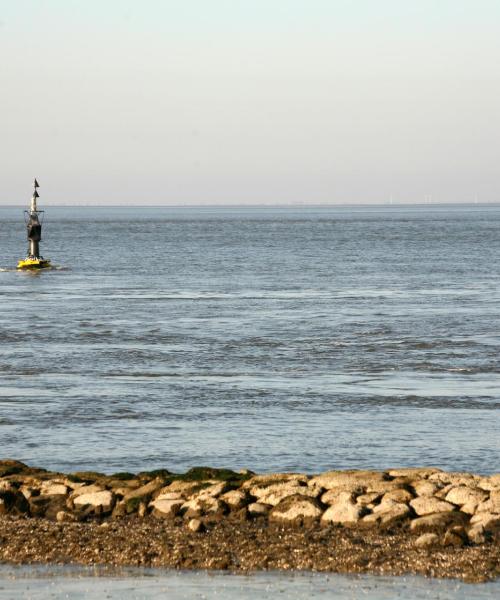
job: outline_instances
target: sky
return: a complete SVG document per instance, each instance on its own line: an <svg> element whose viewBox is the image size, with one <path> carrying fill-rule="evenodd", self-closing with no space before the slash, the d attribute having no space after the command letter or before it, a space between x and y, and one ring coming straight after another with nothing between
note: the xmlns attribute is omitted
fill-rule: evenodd
<svg viewBox="0 0 500 600"><path fill-rule="evenodd" d="M250 204L344 204L500 201L500 0L0 0L0 206L29 203L33 176L39 178L41 204L155 205Z"/></svg>

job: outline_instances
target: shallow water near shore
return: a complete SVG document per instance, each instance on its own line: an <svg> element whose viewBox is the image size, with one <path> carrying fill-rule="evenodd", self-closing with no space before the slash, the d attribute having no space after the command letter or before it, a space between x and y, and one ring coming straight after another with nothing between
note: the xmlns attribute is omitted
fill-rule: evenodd
<svg viewBox="0 0 500 600"><path fill-rule="evenodd" d="M315 472L327 469L426 465L484 473L498 470L500 455L500 333L499 206L400 207L291 209L251 208L47 208L42 251L60 270L32 273L11 271L25 250L25 232L21 208L0 208L0 432L3 454L35 465L62 470L135 471L162 467L180 471L199 464L266 471L292 470Z"/></svg>
<svg viewBox="0 0 500 600"><path fill-rule="evenodd" d="M167 598L173 600L189 598L231 600L287 598L293 600L307 598L334 598L349 600L368 598L375 600L405 599L474 600L496 597L500 592L500 582L480 584L467 584L451 580L434 580L412 576L395 578L391 577L355 576L307 573L259 573L248 575L234 575L226 573L184 572L147 569L127 569L29 566L25 567L0 566L0 598L18 598L34 600L49 598L65 598L93 600L105 598L118 598L125 600Z"/></svg>

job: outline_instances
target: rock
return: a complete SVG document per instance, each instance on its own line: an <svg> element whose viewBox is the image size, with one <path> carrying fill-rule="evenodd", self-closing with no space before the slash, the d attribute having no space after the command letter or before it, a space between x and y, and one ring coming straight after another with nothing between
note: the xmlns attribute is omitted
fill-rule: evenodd
<svg viewBox="0 0 500 600"><path fill-rule="evenodd" d="M398 489L385 493L381 501L383 502L393 501L395 502L404 504L408 504L414 497L412 493L405 489Z"/></svg>
<svg viewBox="0 0 500 600"><path fill-rule="evenodd" d="M202 522L198 519L192 519L188 522L187 526L192 532L196 533L200 533L204 531L204 526Z"/></svg>
<svg viewBox="0 0 500 600"><path fill-rule="evenodd" d="M73 500L82 495L97 493L99 493L105 490L103 486L96 484L89 485L84 485L76 489L71 493L70 498Z"/></svg>
<svg viewBox="0 0 500 600"><path fill-rule="evenodd" d="M203 487L210 485L210 482L204 481L198 481L194 482L190 481L185 481L177 480L179 481L174 481L169 485L162 488L155 493L154 496L162 495L167 493L176 492L180 493L184 498L187 498L193 494L199 491Z"/></svg>
<svg viewBox="0 0 500 600"><path fill-rule="evenodd" d="M230 488L227 482L219 482L204 488L192 496L200 499L207 498L217 498L222 494L230 489Z"/></svg>
<svg viewBox="0 0 500 600"><path fill-rule="evenodd" d="M343 500L347 499L352 500L359 494L364 496L368 496L362 493L364 489L363 487L356 486L354 490L342 488L334 488L327 491L321 496L321 502L327 505L331 505ZM376 496L380 496L380 494L376 492Z"/></svg>
<svg viewBox="0 0 500 600"><path fill-rule="evenodd" d="M356 503L365 506L371 505L380 499L382 494L375 492L363 494L356 497ZM331 492L326 492L327 495ZM322 496L322 502L324 502Z"/></svg>
<svg viewBox="0 0 500 600"><path fill-rule="evenodd" d="M59 494L58 495L52 496L44 495L31 497L28 501L29 503L29 509L32 516L40 517L44 517L48 519L56 519L57 512L64 510L66 507L66 496Z"/></svg>
<svg viewBox="0 0 500 600"><path fill-rule="evenodd" d="M12 482L7 480L3 480L5 481L0 481L0 492L13 491L13 492L17 491L16 485L15 487Z"/></svg>
<svg viewBox="0 0 500 600"><path fill-rule="evenodd" d="M28 502L22 493L16 490L10 491L0 491L0 500L2 501L0 507L0 514L5 514L7 513L15 515L20 515L28 513L30 509Z"/></svg>
<svg viewBox="0 0 500 600"><path fill-rule="evenodd" d="M257 517L266 516L270 510L270 506L260 503L252 503L247 506L248 515L252 517Z"/></svg>
<svg viewBox="0 0 500 600"><path fill-rule="evenodd" d="M482 489L487 491L500 490L500 474L495 474L488 477L483 477L477 482L477 486Z"/></svg>
<svg viewBox="0 0 500 600"><path fill-rule="evenodd" d="M324 488L328 490L335 488L351 489L352 487L359 488L365 488L378 482L386 481L388 478L384 473L372 471L330 471L317 476L308 481L308 485L314 487Z"/></svg>
<svg viewBox="0 0 500 600"><path fill-rule="evenodd" d="M390 499L383 499L381 503L377 505L372 509L374 514L386 512L395 508L404 507L408 509L407 513L411 515L411 510L406 504Z"/></svg>
<svg viewBox="0 0 500 600"><path fill-rule="evenodd" d="M444 484L451 484L454 486L458 486L463 485L476 487L476 482L480 481L480 477L476 475L464 472L458 472L452 473L442 471L444 472L438 472L430 475L428 479L433 482L436 482Z"/></svg>
<svg viewBox="0 0 500 600"><path fill-rule="evenodd" d="M229 506L231 510L238 510L244 507L248 502L248 496L244 491L240 490L231 490L221 495L219 498Z"/></svg>
<svg viewBox="0 0 500 600"><path fill-rule="evenodd" d="M419 532L429 532L442 531L454 525L465 525L468 521L468 517L464 513L457 511L452 511L450 512L444 512L427 515L419 518L413 519L410 523L410 530L416 533Z"/></svg>
<svg viewBox="0 0 500 600"><path fill-rule="evenodd" d="M116 502L112 512L111 516L113 519L117 518L121 518L127 515L127 509L126 502L122 501Z"/></svg>
<svg viewBox="0 0 500 600"><path fill-rule="evenodd" d="M438 492L440 488L438 484L434 483L424 480L425 481L420 481L412 483L412 488L417 496L434 496Z"/></svg>
<svg viewBox="0 0 500 600"><path fill-rule="evenodd" d="M467 530L467 535L470 542L475 545L480 545L486 543L487 538L484 527L480 524L476 524Z"/></svg>
<svg viewBox="0 0 500 600"><path fill-rule="evenodd" d="M301 484L299 481L293 480L288 482L282 482L269 485L264 487L256 486L250 488L249 490L250 494L256 498L259 502L275 506L279 504L284 498L298 494L303 496L318 497L320 489Z"/></svg>
<svg viewBox="0 0 500 600"><path fill-rule="evenodd" d="M32 486L27 486L23 485L19 490L27 500L32 497L40 495L39 494L39 489Z"/></svg>
<svg viewBox="0 0 500 600"><path fill-rule="evenodd" d="M180 492L162 492L154 498L156 499L154 500L178 500L182 499L184 502L184 498Z"/></svg>
<svg viewBox="0 0 500 600"><path fill-rule="evenodd" d="M427 533L418 537L415 541L415 546L419 548L428 548L437 545L439 542L439 536L434 533Z"/></svg>
<svg viewBox="0 0 500 600"><path fill-rule="evenodd" d="M488 498L488 493L478 488L472 488L465 486L457 486L459 487L454 487L446 494L445 501L461 506L474 503L477 505Z"/></svg>
<svg viewBox="0 0 500 600"><path fill-rule="evenodd" d="M478 525L482 526L485 531L493 531L500 527L500 514L484 512L475 514L471 517L470 521L471 525Z"/></svg>
<svg viewBox="0 0 500 600"><path fill-rule="evenodd" d="M464 539L458 534L451 531L447 531L444 536L442 544L444 546L461 547L464 545Z"/></svg>
<svg viewBox="0 0 500 600"><path fill-rule="evenodd" d="M207 497L205 498L194 498L184 502L181 506L181 511L185 513L185 516L189 518L193 517L194 518L201 515L212 514L223 511L224 507L224 504L216 498Z"/></svg>
<svg viewBox="0 0 500 600"><path fill-rule="evenodd" d="M489 499L482 502L477 505L476 512L480 513L481 512L488 512L496 514L500 514L500 490L492 490L490 493Z"/></svg>
<svg viewBox="0 0 500 600"><path fill-rule="evenodd" d="M366 513L366 509L362 506L353 502L352 497L348 492L344 492L344 495L341 495L336 502L329 507L323 514L321 520L323 524L329 523L352 524L359 522L362 516Z"/></svg>
<svg viewBox="0 0 500 600"><path fill-rule="evenodd" d="M174 499L170 500L157 498L157 499L150 503L149 505L153 510L153 516L160 518L172 518L176 516L180 511L184 501L183 499Z"/></svg>
<svg viewBox="0 0 500 600"><path fill-rule="evenodd" d="M387 503L379 505L379 507L384 507L376 512L374 512L363 517L362 521L362 525L378 525L384 527L391 526L399 522L407 519L411 517L411 510L407 505L399 503Z"/></svg>
<svg viewBox="0 0 500 600"><path fill-rule="evenodd" d="M460 507L460 510L465 513L470 515L474 515L477 511L478 506L475 502L471 502Z"/></svg>
<svg viewBox="0 0 500 600"><path fill-rule="evenodd" d="M264 488L277 483L293 482L297 482L307 483L308 479L308 476L302 474L280 473L264 475L257 475L246 481L242 484L241 489L245 490L249 490L254 487L260 488Z"/></svg>
<svg viewBox="0 0 500 600"><path fill-rule="evenodd" d="M73 513L63 510L56 512L56 519L57 521L62 523L71 522L77 522L78 520L78 516Z"/></svg>
<svg viewBox="0 0 500 600"><path fill-rule="evenodd" d="M51 480L47 481L43 481L40 490L40 495L48 495L52 496L57 495L66 495L70 492L67 486L60 482Z"/></svg>
<svg viewBox="0 0 500 600"><path fill-rule="evenodd" d="M438 473L443 471L437 468L431 467L411 467L409 468L402 468L392 469L387 472L392 477L410 477L413 479L425 479L431 475Z"/></svg>
<svg viewBox="0 0 500 600"><path fill-rule="evenodd" d="M115 498L113 493L107 489L103 491L99 491L81 494L74 498L74 505L78 508L82 508L86 506L89 506L95 509L99 508L101 513L106 513L111 511L113 507Z"/></svg>
<svg viewBox="0 0 500 600"><path fill-rule="evenodd" d="M272 509L268 519L274 521L290 523L300 525L310 523L319 519L323 512L315 500L306 496L295 495L284 499L276 506Z"/></svg>
<svg viewBox="0 0 500 600"><path fill-rule="evenodd" d="M366 490L368 493L371 492L388 493L392 491L405 490L407 485L406 482L396 481L375 481L370 483L366 486Z"/></svg>
<svg viewBox="0 0 500 600"><path fill-rule="evenodd" d="M147 499L156 491L163 487L165 482L163 479L157 478L140 487L131 490L127 492L124 496L125 501L136 498L143 498Z"/></svg>
<svg viewBox="0 0 500 600"><path fill-rule="evenodd" d="M454 511L456 507L448 502L440 500L434 497L417 497L409 503L417 515L422 516L435 513Z"/></svg>

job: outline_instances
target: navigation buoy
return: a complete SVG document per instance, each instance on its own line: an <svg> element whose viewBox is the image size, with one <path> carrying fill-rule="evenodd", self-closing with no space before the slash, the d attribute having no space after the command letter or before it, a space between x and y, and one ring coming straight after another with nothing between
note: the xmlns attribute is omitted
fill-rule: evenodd
<svg viewBox="0 0 500 600"><path fill-rule="evenodd" d="M50 260L44 258L40 254L39 244L41 240L41 233L44 214L44 210L38 210L37 205L37 200L39 196L37 189L39 185L35 177L34 182L34 189L31 201L30 210L24 211L28 242L29 244L27 257L19 261L17 267L19 269L38 269L47 268L51 266Z"/></svg>

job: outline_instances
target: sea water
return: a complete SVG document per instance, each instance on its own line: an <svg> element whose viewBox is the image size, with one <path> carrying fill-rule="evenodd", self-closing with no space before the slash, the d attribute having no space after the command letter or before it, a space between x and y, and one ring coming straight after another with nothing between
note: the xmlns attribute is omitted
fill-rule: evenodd
<svg viewBox="0 0 500 600"><path fill-rule="evenodd" d="M424 206L409 207L265 208L93 208L47 207L41 250L57 268L40 272L15 272L16 261L25 254L25 229L21 208L0 208L0 454L50 469L116 471L164 468L179 471L198 465L249 469L316 472L328 469L427 465L486 473L500 470L500 206Z"/></svg>
<svg viewBox="0 0 500 600"><path fill-rule="evenodd" d="M128 600L159 599L178 600L194 599L205 600L277 600L333 599L349 600L485 600L498 597L500 593L500 582L491 582L483 584L468 584L452 580L431 580L415 576L402 577L368 576L309 573L282 573L272 572L243 575L215 572L196 572L125 568L116 569L65 567L0 567L0 599L38 600L70 598L74 600L100 600L107 599Z"/></svg>

